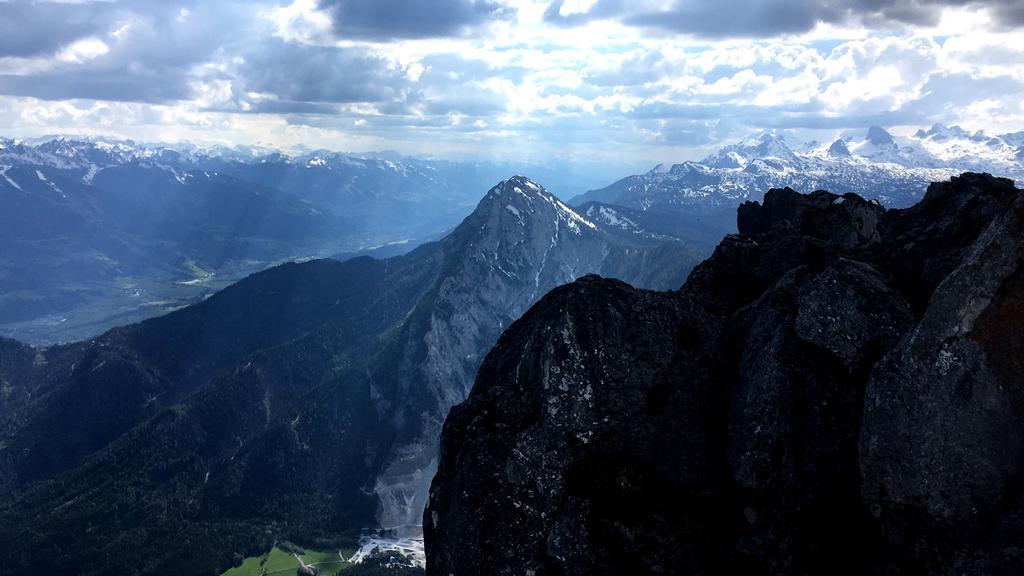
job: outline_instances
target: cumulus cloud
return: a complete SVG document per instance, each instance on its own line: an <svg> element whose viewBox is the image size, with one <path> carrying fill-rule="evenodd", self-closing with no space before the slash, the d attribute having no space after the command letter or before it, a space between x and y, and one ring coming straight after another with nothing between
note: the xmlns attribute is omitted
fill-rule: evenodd
<svg viewBox="0 0 1024 576"><path fill-rule="evenodd" d="M77 98L158 103L189 98L194 67L210 62L232 37L224 34L224 22L230 22L240 14L240 7L227 3L184 3L174 4L139 1L126 6L112 2L53 3L45 2L32 3L31 14L59 14L73 22L90 22L89 35L82 37L78 26L67 28L60 22L37 20L35 15L15 24L31 35L45 35L48 28L67 32L56 36L53 45L39 45L30 58L17 58L7 67L0 61L0 93L56 100ZM0 2L0 11L10 4L23 4L16 0L10 3Z"/></svg>

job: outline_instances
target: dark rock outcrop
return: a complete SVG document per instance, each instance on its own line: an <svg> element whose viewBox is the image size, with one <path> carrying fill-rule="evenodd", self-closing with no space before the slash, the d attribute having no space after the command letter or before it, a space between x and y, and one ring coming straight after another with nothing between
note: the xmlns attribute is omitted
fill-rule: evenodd
<svg viewBox="0 0 1024 576"><path fill-rule="evenodd" d="M1009 180L966 174L932 186L923 202L907 210L887 210L858 196L771 190L762 204L744 203L738 214L739 235L728 236L677 293L648 292L592 276L552 291L506 331L484 362L469 400L453 409L444 427L440 465L425 516L428 573L441 575L502 574L1017 574L1024 570L1024 489L1024 198Z"/></svg>

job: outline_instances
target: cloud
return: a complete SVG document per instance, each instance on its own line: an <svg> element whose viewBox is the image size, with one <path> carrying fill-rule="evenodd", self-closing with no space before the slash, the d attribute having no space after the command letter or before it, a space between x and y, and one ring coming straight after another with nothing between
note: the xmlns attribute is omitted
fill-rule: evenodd
<svg viewBox="0 0 1024 576"><path fill-rule="evenodd" d="M0 93L54 100L67 99L87 99L163 103L189 98L195 68L211 61L235 36L224 33L224 24L239 17L239 7L229 3L198 3L185 2L173 4L142 0L123 6L114 2L34 3L30 18L17 24L28 34L45 36L47 28L68 32L54 36L54 45L40 43L29 58L15 58L13 66L0 66ZM62 23L46 22L36 19L41 13L50 16L58 13L72 22L90 22L90 36L80 37L80 27L73 24L67 31ZM0 2L0 11L7 9L7 4L21 4L17 1L12 3Z"/></svg>
<svg viewBox="0 0 1024 576"><path fill-rule="evenodd" d="M586 10L565 11L569 0L552 0L545 12L545 20L564 25L577 25L596 20L615 20L627 25L655 29L707 38L747 37L760 38L809 32L819 24L844 24L878 26L908 25L928 26L937 24L946 8L986 9L994 18L997 26L1008 28L1024 26L1024 4L1017 0L720 0L712 2L700 0L676 0L667 4L643 0L628 2L624 0L597 0Z"/></svg>
<svg viewBox="0 0 1024 576"><path fill-rule="evenodd" d="M1014 104L1020 104L1020 94L1024 94L1024 79L1006 76L989 78L978 78L966 73L949 73L945 72L931 75L922 89L922 96L905 107L922 117L922 124L941 123L951 124L964 121L963 113L973 104L984 100L993 101L1003 104L994 116L1012 110Z"/></svg>
<svg viewBox="0 0 1024 576"><path fill-rule="evenodd" d="M430 38L460 36L469 30L496 20L510 18L513 14L509 8L489 0L321 0L320 7L331 15L336 36L343 39L391 40L395 39Z"/></svg>
<svg viewBox="0 0 1024 576"><path fill-rule="evenodd" d="M127 101L156 103L184 99L190 95L186 86L153 75L141 74L130 77L120 74L109 74L61 76L59 72L54 74L25 76L21 75L0 75L0 93L9 95L26 96L49 100L84 99Z"/></svg>
<svg viewBox="0 0 1024 576"><path fill-rule="evenodd" d="M0 94L55 101L84 100L170 104L182 102L195 109L216 112L325 116L337 114L350 104L360 104L363 117L379 124L381 115L392 115L409 125L431 116L492 116L505 109L505 97L483 83L498 75L517 82L525 75L523 69L512 66L497 68L483 61L446 52L398 61L364 45L337 45L309 41L324 40L324 16L310 0L256 10L245 4L232 2L178 4L131 2L132 10L111 10L88 30L95 35L78 38L79 32L65 35L37 57L0 60ZM488 14L495 7L485 3L457 4L452 13L466 23L469 14ZM94 7L87 4L67 4L66 15L85 15ZM367 18L371 7L359 7L361 18ZM432 33L444 31L434 26Z"/></svg>
<svg viewBox="0 0 1024 576"><path fill-rule="evenodd" d="M437 155L514 154L518 149L540 157L570 150L595 156L640 158L642 164L700 156L702 151L755 130L860 131L870 124L900 126L963 122L971 129L1024 129L1024 109L1020 102L1024 72L1024 33L1009 28L1023 9L1017 2L953 0L676 0L348 0L222 0L40 1L0 1L0 117L0 133L88 131L153 138L165 134L249 143L269 137L292 143L351 149L393 149ZM823 22L845 26L836 37L799 36ZM941 30L916 28L942 16ZM953 32L946 29L953 13L942 10L959 6ZM990 15L1002 18L1002 29L987 22Z"/></svg>
<svg viewBox="0 0 1024 576"><path fill-rule="evenodd" d="M273 24L275 36L286 41L294 41L306 43L327 43L331 33L332 23L330 15L319 9L316 0L293 0L291 4L270 8L262 15Z"/></svg>
<svg viewBox="0 0 1024 576"><path fill-rule="evenodd" d="M410 83L404 71L392 66L387 60L363 48L305 45L281 42L267 42L256 52L247 54L242 64L232 71L241 92L250 92L273 95L279 103L328 103L383 102L400 97L404 87Z"/></svg>
<svg viewBox="0 0 1024 576"><path fill-rule="evenodd" d="M113 4L106 2L89 3L88 5L52 2L38 2L26 0L13 0L0 3L0 57L27 57L55 52L62 47L82 38L106 32L116 11Z"/></svg>

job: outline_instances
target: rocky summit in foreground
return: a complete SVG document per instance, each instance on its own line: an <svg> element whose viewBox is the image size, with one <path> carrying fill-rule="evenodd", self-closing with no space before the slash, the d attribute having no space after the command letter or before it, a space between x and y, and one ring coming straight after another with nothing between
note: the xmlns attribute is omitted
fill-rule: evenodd
<svg viewBox="0 0 1024 576"><path fill-rule="evenodd" d="M435 575L514 574L1021 574L1024 563L1024 197L1009 180L970 173L932 186L920 204L905 210L887 210L856 195L771 190L762 203L746 203L738 210L739 235L728 236L677 293L650 292L592 275L552 291L506 331L482 365L469 400L453 409L444 427L441 461L425 516L428 572Z"/></svg>

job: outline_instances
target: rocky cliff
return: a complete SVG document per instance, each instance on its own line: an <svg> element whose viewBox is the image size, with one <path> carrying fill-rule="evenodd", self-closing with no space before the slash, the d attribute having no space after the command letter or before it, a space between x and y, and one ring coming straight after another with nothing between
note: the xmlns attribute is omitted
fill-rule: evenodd
<svg viewBox="0 0 1024 576"><path fill-rule="evenodd" d="M1024 468L1024 198L1009 180L968 173L932 186L919 205L892 211L858 196L771 190L761 203L745 203L738 212L739 235L728 236L677 293L650 292L592 275L552 291L507 330L484 361L469 400L454 408L444 426L441 459L424 519L429 573L441 575L504 574L1017 574L1024 570L1024 493L1020 482Z"/></svg>

